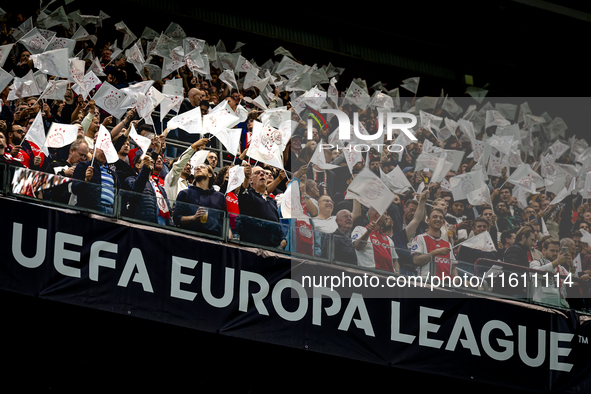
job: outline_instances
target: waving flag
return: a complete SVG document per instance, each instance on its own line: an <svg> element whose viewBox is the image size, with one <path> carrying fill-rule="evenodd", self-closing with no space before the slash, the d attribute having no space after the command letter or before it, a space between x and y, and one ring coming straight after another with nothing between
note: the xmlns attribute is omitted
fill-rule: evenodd
<svg viewBox="0 0 591 394"><path fill-rule="evenodd" d="M474 249L480 250L486 252L496 251L496 248L488 230L481 233L461 243L461 245ZM459 246L460 244L456 245Z"/></svg>
<svg viewBox="0 0 591 394"><path fill-rule="evenodd" d="M108 163L114 163L119 159L118 154L113 145L110 132L101 124L99 127L99 130L95 146L95 150L100 148L104 153L106 157Z"/></svg>
<svg viewBox="0 0 591 394"><path fill-rule="evenodd" d="M394 197L394 193L370 170L365 168L357 175L348 187L345 199L357 199L363 204L374 208L380 215L383 214L393 201Z"/></svg>
<svg viewBox="0 0 591 394"><path fill-rule="evenodd" d="M45 147L56 148L60 148L68 145L72 143L77 139L78 129L78 124L68 124L52 123L44 145Z"/></svg>
<svg viewBox="0 0 591 394"><path fill-rule="evenodd" d="M45 155L50 155L45 145L46 136L43 124L42 115L42 111L38 111L38 112L32 125L30 126L28 131L25 136L25 140L34 143L37 147L41 147L41 149Z"/></svg>
<svg viewBox="0 0 591 394"><path fill-rule="evenodd" d="M178 115L174 117L168 122L167 127L170 129L180 128L191 134L203 133L202 121L201 108L196 106L196 108Z"/></svg>

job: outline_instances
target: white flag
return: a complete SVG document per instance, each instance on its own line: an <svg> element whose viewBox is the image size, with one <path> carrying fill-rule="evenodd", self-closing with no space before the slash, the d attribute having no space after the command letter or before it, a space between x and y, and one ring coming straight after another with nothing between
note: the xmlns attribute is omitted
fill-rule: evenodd
<svg viewBox="0 0 591 394"><path fill-rule="evenodd" d="M486 113L485 128L487 128L491 126L498 126L505 127L510 125L510 122L504 118L502 114L498 111L494 110L487 110Z"/></svg>
<svg viewBox="0 0 591 394"><path fill-rule="evenodd" d="M466 199L468 194L473 191L478 189L484 184L483 175L481 171L471 172L450 178L450 184L454 200L459 200Z"/></svg>
<svg viewBox="0 0 591 394"><path fill-rule="evenodd" d="M201 108L197 106L196 108L178 115L174 117L168 122L167 127L171 130L176 128L180 128L191 134L203 133L202 121Z"/></svg>
<svg viewBox="0 0 591 394"><path fill-rule="evenodd" d="M363 161L362 153L359 150L359 152L354 149L352 149L352 144L349 144L346 149L343 149L343 156L344 154L349 169L352 174L354 165L358 163ZM333 135L337 134L336 131Z"/></svg>
<svg viewBox="0 0 591 394"><path fill-rule="evenodd" d="M45 74L52 75L62 78L70 78L70 73L68 57L68 49L64 48L60 48L35 55L31 55L30 58L33 62L35 67Z"/></svg>
<svg viewBox="0 0 591 394"><path fill-rule="evenodd" d="M230 70L225 70L219 75L219 79L230 87L230 89L238 89L238 86L235 77L234 73Z"/></svg>
<svg viewBox="0 0 591 394"><path fill-rule="evenodd" d="M461 245L474 249L480 250L486 252L496 251L496 248L492 239L488 231L485 231L461 243Z"/></svg>
<svg viewBox="0 0 591 394"><path fill-rule="evenodd" d="M193 170L196 166L197 166L204 163L210 151L206 150L200 150L193 154L193 155L190 160L190 164Z"/></svg>
<svg viewBox="0 0 591 394"><path fill-rule="evenodd" d="M544 182L543 178L536 173L531 169L530 165L524 163L519 166L507 180L507 182L520 186L534 194L536 193L536 188L540 187L544 187Z"/></svg>
<svg viewBox="0 0 591 394"><path fill-rule="evenodd" d="M84 82L84 77L85 63L83 60L73 59L69 59L70 80L73 80L81 90L85 99L88 95L88 92L86 90L86 86Z"/></svg>
<svg viewBox="0 0 591 394"><path fill-rule="evenodd" d="M97 76L106 76L102 67L100 61L98 57L96 57L91 65L90 70Z"/></svg>
<svg viewBox="0 0 591 394"><path fill-rule="evenodd" d="M48 45L49 43L43 36L39 30L35 27L26 34L19 40L27 49L33 55L42 53Z"/></svg>
<svg viewBox="0 0 591 394"><path fill-rule="evenodd" d="M338 107L338 91L336 87L336 78L332 77L330 81L330 84L327 95L332 100L336 107L337 105Z"/></svg>
<svg viewBox="0 0 591 394"><path fill-rule="evenodd" d="M160 104L160 119L162 123L167 114L172 110L178 113L183 100L185 96L179 95L175 95L163 94L163 99Z"/></svg>
<svg viewBox="0 0 591 394"><path fill-rule="evenodd" d="M358 86L355 82L351 82L351 84L345 95L345 100L355 105L364 111L368 106L371 98L367 92L363 89Z"/></svg>
<svg viewBox="0 0 591 394"><path fill-rule="evenodd" d="M381 215L385 212L392 202L394 198L394 194L390 190L371 170L365 168L357 175L348 187L345 199L357 199L364 204L374 208Z"/></svg>
<svg viewBox="0 0 591 394"><path fill-rule="evenodd" d="M72 143L77 139L78 129L78 124L68 124L52 123L44 145L44 146L52 148L60 148L68 145Z"/></svg>
<svg viewBox="0 0 591 394"><path fill-rule="evenodd" d="M118 154L113 145L110 132L101 124L99 127L99 130L95 146L95 150L100 148L104 153L106 157L108 163L114 163L119 159Z"/></svg>
<svg viewBox="0 0 591 394"><path fill-rule="evenodd" d="M14 44L8 44L6 45L0 46L0 67L3 67L6 60L9 56L10 52L11 51Z"/></svg>
<svg viewBox="0 0 591 394"><path fill-rule="evenodd" d="M97 106L104 110L112 115L116 114L120 108L120 104L123 102L126 97L125 93L124 93L107 82L104 82L99 89L95 94L93 98Z"/></svg>
<svg viewBox="0 0 591 394"><path fill-rule="evenodd" d="M101 82L98 78L93 71L89 70L84 77L84 81L85 91L89 93L99 84L101 84ZM82 94L83 91L77 86L75 86L73 90L78 94Z"/></svg>
<svg viewBox="0 0 591 394"><path fill-rule="evenodd" d="M543 236L548 236L550 235L548 231L547 227L544 221L543 217L541 217L541 231Z"/></svg>
<svg viewBox="0 0 591 394"><path fill-rule="evenodd" d="M387 174L380 168L381 179L393 192L398 193L403 193L408 189L412 189L412 186L398 165L394 169Z"/></svg>
<svg viewBox="0 0 591 394"><path fill-rule="evenodd" d="M401 85L400 86L416 94L418 89L418 85L420 80L420 77L413 77L415 78L410 78L403 80Z"/></svg>
<svg viewBox="0 0 591 394"><path fill-rule="evenodd" d="M244 167L240 166L234 166L229 169L228 184L226 190L226 194L234 190L239 187L243 183L245 178Z"/></svg>
<svg viewBox="0 0 591 394"><path fill-rule="evenodd" d="M239 118L229 109L222 109L215 111L213 111L203 116L203 133L210 133L214 135L219 131L225 129L229 129L235 126L239 123Z"/></svg>
<svg viewBox="0 0 591 394"><path fill-rule="evenodd" d="M4 91L4 90L10 83L14 77L10 74L5 71L4 69L0 68L0 91Z"/></svg>
<svg viewBox="0 0 591 394"><path fill-rule="evenodd" d="M580 242L582 242L586 243L591 246L591 234L588 232L584 230L581 229L579 230L583 236L581 237Z"/></svg>
<svg viewBox="0 0 591 394"><path fill-rule="evenodd" d="M299 187L300 183L297 181L293 181L289 183L289 184L283 196L280 207L282 216L283 218L304 219L309 219L307 215L303 211L302 206L300 202L300 192Z"/></svg>
<svg viewBox="0 0 591 394"><path fill-rule="evenodd" d="M144 155L145 156L148 150L151 143L151 141L149 138L139 135L132 123L129 135L129 136L136 144L136 145L142 149L143 154L142 155L142 159Z"/></svg>
<svg viewBox="0 0 591 394"><path fill-rule="evenodd" d="M25 136L25 140L32 142L39 147L41 147L41 149L46 156L50 155L45 145L46 136L42 118L42 111L38 111L38 112L33 123L29 128Z"/></svg>
<svg viewBox="0 0 591 394"><path fill-rule="evenodd" d="M64 100L64 97L67 90L68 84L68 80L50 80L47 85L45 89L39 99L45 99Z"/></svg>
<svg viewBox="0 0 591 394"><path fill-rule="evenodd" d="M49 42L48 46L46 47L45 52L64 48L68 50L68 58L72 55L76 45L76 41L67 38L59 37L53 37Z"/></svg>
<svg viewBox="0 0 591 394"><path fill-rule="evenodd" d="M489 187L484 183L480 188L473 191L467 194L467 198L469 203L474 206L487 204L492 207L492 204Z"/></svg>
<svg viewBox="0 0 591 394"><path fill-rule="evenodd" d="M251 142L249 148L248 155L254 160L260 161L275 167L283 169L283 163L282 152L279 146L281 135L280 131L269 126L263 126L262 123L255 121L253 125L253 130Z"/></svg>
<svg viewBox="0 0 591 394"><path fill-rule="evenodd" d="M309 163L317 165L320 169L327 170L333 169L339 167L336 165L330 164L326 162L324 150L328 147L324 145L322 139L317 145L315 151L312 156Z"/></svg>
<svg viewBox="0 0 591 394"><path fill-rule="evenodd" d="M235 156L238 155L239 148L242 129L223 129L216 132L215 136L223 145L229 153Z"/></svg>

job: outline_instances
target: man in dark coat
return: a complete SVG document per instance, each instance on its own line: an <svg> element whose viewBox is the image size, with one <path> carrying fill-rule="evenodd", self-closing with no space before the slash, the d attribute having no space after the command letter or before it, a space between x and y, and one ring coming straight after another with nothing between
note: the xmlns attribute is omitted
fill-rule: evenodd
<svg viewBox="0 0 591 394"><path fill-rule="evenodd" d="M199 232L220 236L222 236L223 220L225 216L226 208L226 200L223 194L214 190L212 186L214 177L214 172L211 166L207 164L201 164L196 166L194 171L195 185L191 185L186 189L180 191L177 197L177 204L175 208L174 221L177 226Z"/></svg>
<svg viewBox="0 0 591 394"><path fill-rule="evenodd" d="M115 170L108 166L106 157L104 153L100 148L96 148L95 152L94 161L79 162L75 169L73 176L75 180L72 184L72 193L77 196L77 202L76 206L87 208L109 214L113 214L114 198L116 192L120 187L120 182L116 174Z"/></svg>

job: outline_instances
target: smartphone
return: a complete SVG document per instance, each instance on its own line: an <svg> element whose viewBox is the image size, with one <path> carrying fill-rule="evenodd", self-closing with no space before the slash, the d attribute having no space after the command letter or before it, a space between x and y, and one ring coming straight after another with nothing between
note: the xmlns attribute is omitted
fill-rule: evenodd
<svg viewBox="0 0 591 394"><path fill-rule="evenodd" d="M567 247L562 247L561 252L561 254L565 254L569 252L569 248Z"/></svg>

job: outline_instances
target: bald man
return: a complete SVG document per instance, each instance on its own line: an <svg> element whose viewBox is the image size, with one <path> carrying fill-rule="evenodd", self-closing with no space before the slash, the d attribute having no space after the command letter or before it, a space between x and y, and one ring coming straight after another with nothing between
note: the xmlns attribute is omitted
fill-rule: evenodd
<svg viewBox="0 0 591 394"><path fill-rule="evenodd" d="M322 247L323 258L328 258L328 248L326 242L332 240L333 244L334 256L335 261L348 263L350 264L357 265L357 258L354 247L351 242L351 234L353 223L353 217L351 212L345 209L337 211L336 218L337 229L332 233L333 237L326 237L322 239L325 241Z"/></svg>

